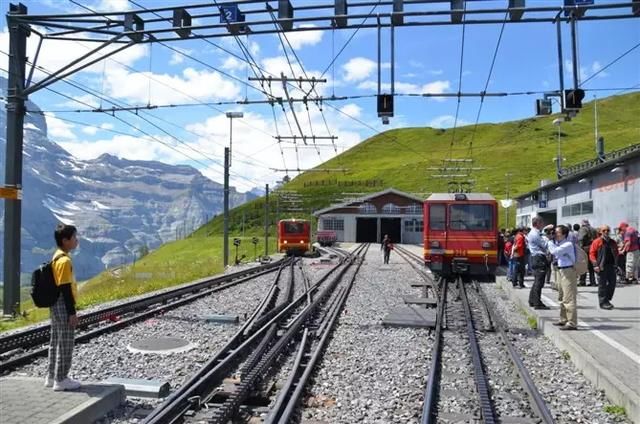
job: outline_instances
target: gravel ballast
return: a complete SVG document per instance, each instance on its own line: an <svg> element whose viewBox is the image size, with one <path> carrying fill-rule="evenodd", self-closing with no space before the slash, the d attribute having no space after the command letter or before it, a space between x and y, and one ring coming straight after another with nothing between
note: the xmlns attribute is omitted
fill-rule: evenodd
<svg viewBox="0 0 640 424"><path fill-rule="evenodd" d="M346 303L345 308L321 361L313 383L303 402L302 423L414 423L419 421L430 356L432 341L427 330L413 329L383 328L380 324L383 317L394 307L403 305L402 295L419 295L419 291L409 286L410 281L419 279L415 271L397 255L392 254L390 265L383 265L379 247L374 244L369 251Z"/></svg>
<svg viewBox="0 0 640 424"><path fill-rule="evenodd" d="M528 327L527 319L519 310L515 304L507 299L505 294L496 284L482 284L482 288L491 306L509 326L517 331L509 333L510 340L515 346L534 381L558 423L630 423L629 419L604 412L604 407L609 404L603 392L595 389L551 341L539 333L532 331L525 331Z"/></svg>

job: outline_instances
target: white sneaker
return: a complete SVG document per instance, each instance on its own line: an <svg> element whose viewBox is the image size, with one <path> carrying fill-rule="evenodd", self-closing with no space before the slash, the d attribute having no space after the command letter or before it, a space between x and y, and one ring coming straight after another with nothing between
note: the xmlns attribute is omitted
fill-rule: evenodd
<svg viewBox="0 0 640 424"><path fill-rule="evenodd" d="M81 383L77 381L71 379L67 377L63 380L59 382L56 381L53 386L53 390L56 391L69 391L76 390L81 387Z"/></svg>
<svg viewBox="0 0 640 424"><path fill-rule="evenodd" d="M54 379L50 377L47 376L45 380L44 387L50 388L53 387L54 383Z"/></svg>

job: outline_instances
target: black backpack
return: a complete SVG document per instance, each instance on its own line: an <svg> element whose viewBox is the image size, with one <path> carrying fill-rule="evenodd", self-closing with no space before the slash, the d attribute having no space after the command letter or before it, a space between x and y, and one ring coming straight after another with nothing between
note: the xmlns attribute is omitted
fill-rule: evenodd
<svg viewBox="0 0 640 424"><path fill-rule="evenodd" d="M32 273L31 284L31 296L34 303L37 307L50 307L54 305L59 296L59 288L56 284L53 272L53 263L65 254L57 255L52 261L43 264Z"/></svg>

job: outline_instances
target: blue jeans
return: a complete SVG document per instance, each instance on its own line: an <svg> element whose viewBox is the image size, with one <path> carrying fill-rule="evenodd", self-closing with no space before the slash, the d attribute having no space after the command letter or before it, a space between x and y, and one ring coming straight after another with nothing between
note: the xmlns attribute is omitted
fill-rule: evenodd
<svg viewBox="0 0 640 424"><path fill-rule="evenodd" d="M513 281L515 274L516 259L514 258L509 258L508 261L508 266L507 279Z"/></svg>

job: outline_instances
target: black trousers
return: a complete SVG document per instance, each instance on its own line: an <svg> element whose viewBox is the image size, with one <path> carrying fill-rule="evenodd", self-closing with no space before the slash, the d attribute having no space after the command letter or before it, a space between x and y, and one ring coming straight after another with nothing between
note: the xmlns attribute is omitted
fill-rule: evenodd
<svg viewBox="0 0 640 424"><path fill-rule="evenodd" d="M547 264L545 270L545 284L549 284L551 279L551 274L552 270L551 265L552 265L550 260L547 259Z"/></svg>
<svg viewBox="0 0 640 424"><path fill-rule="evenodd" d="M613 296L615 290L616 284L616 276L615 267L614 263L609 265L605 265L603 269L598 273L598 290L599 304L601 305L606 304L610 302Z"/></svg>
<svg viewBox="0 0 640 424"><path fill-rule="evenodd" d="M531 288L529 296L529 305L533 306L537 306L542 304L541 297L542 288L544 287L548 262L544 255L534 255L532 258L532 266L534 277L534 282Z"/></svg>
<svg viewBox="0 0 640 424"><path fill-rule="evenodd" d="M526 259L524 256L516 258L515 275L512 280L514 288L516 286L524 287L524 281L525 271Z"/></svg>
<svg viewBox="0 0 640 424"><path fill-rule="evenodd" d="M588 265L589 283L591 285L596 285L595 272L592 264L590 260L587 261ZM586 278L587 274L585 273L580 276L579 281L582 286L586 283ZM587 257L589 252L587 250Z"/></svg>
<svg viewBox="0 0 640 424"><path fill-rule="evenodd" d="M384 249L384 264L388 264L389 262L390 253L391 249Z"/></svg>

